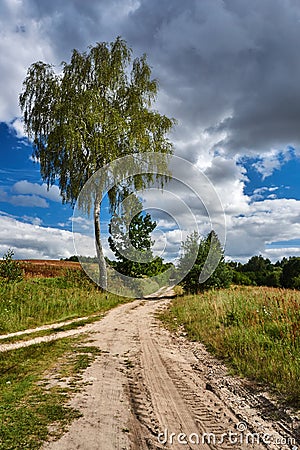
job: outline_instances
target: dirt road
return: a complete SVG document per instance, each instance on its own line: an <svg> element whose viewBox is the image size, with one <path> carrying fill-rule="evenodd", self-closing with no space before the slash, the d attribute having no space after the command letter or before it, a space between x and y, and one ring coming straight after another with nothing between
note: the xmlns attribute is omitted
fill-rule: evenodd
<svg viewBox="0 0 300 450"><path fill-rule="evenodd" d="M175 336L166 331L155 317L155 313L167 306L169 300L138 300L114 309L100 321L92 325L91 339L93 344L102 350L101 354L85 372L83 390L74 397L71 404L82 412L83 416L71 424L68 431L58 441L45 444L43 450L126 450L163 449L296 449L296 420L292 421L287 414L277 409L264 394L255 392L250 384L229 376L224 366L209 355L201 344L188 342L184 336Z"/></svg>

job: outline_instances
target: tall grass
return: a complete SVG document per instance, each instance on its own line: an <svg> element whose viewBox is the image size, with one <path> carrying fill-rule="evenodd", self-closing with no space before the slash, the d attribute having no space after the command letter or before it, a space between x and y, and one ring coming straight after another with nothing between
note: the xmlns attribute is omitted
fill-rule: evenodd
<svg viewBox="0 0 300 450"><path fill-rule="evenodd" d="M115 306L129 300L112 294L100 292L95 285L84 278L79 271L71 271L65 276L50 278L34 278L22 281L18 283L0 283L0 333L3 334L54 322L106 311Z"/></svg>
<svg viewBox="0 0 300 450"><path fill-rule="evenodd" d="M174 301L169 309L160 317L171 326L183 326L191 339L203 342L209 350L229 363L236 373L267 384L283 395L285 400L299 406L300 402L300 295L299 291L286 290L270 288L234 287L227 290L211 291L202 295L179 298Z"/></svg>

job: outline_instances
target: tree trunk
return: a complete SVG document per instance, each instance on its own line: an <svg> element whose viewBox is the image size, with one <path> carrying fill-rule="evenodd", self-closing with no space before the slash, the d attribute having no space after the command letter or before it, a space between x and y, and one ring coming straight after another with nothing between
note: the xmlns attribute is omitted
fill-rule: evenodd
<svg viewBox="0 0 300 450"><path fill-rule="evenodd" d="M94 205L94 223L95 241L99 270L99 282L100 286L103 290L107 290L107 275L106 264L104 256L101 242L100 225L100 215L101 201L96 198Z"/></svg>

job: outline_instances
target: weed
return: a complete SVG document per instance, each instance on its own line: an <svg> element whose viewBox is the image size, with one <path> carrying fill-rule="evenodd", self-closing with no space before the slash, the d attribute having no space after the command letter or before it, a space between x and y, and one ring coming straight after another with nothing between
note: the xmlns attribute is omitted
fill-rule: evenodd
<svg viewBox="0 0 300 450"><path fill-rule="evenodd" d="M21 281L23 277L23 273L20 265L17 261L13 260L13 256L14 254L13 250L9 249L5 255L4 253L3 260L0 264L0 277L3 281L10 282L16 282Z"/></svg>

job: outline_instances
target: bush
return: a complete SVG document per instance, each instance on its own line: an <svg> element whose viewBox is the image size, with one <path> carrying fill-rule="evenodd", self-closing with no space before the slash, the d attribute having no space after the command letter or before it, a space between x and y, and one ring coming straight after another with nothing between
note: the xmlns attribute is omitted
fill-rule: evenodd
<svg viewBox="0 0 300 450"><path fill-rule="evenodd" d="M286 288L296 289L300 289L300 258L298 257L290 257L289 259L283 266L281 277L281 282L283 287Z"/></svg>
<svg viewBox="0 0 300 450"><path fill-rule="evenodd" d="M246 274L241 272L235 271L233 271L233 276L232 281L234 284L241 285L249 286L255 284L253 280Z"/></svg>
<svg viewBox="0 0 300 450"><path fill-rule="evenodd" d="M3 260L0 264L0 278L1 278L8 282L14 282L21 281L23 278L23 272L21 268L19 263L17 261L13 260L13 256L14 254L13 250L9 249L5 255L4 253Z"/></svg>

